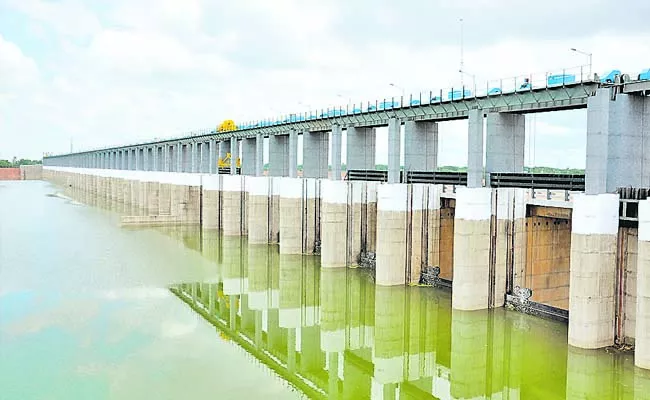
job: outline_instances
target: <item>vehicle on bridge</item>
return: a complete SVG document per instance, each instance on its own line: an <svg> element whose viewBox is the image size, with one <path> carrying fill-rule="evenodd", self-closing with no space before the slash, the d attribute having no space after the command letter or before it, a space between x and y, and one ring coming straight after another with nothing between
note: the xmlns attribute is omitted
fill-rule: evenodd
<svg viewBox="0 0 650 400"><path fill-rule="evenodd" d="M650 80L650 68L649 68L642 71L641 72L638 76L638 80Z"/></svg>
<svg viewBox="0 0 650 400"><path fill-rule="evenodd" d="M622 74L620 70L616 69L614 69L600 79L601 84L602 83L614 83L616 76L620 76Z"/></svg>
<svg viewBox="0 0 650 400"><path fill-rule="evenodd" d="M499 88L495 88L497 87L489 89L488 94L489 95L495 95L502 94L502 90Z"/></svg>
<svg viewBox="0 0 650 400"><path fill-rule="evenodd" d="M409 106L417 106L421 104L420 100L416 99L412 99L409 104L411 105Z"/></svg>
<svg viewBox="0 0 650 400"><path fill-rule="evenodd" d="M547 79L547 86L558 86L567 84L571 84L576 82L576 76L572 74L557 74L553 75L549 75Z"/></svg>
<svg viewBox="0 0 650 400"><path fill-rule="evenodd" d="M398 108L401 106L399 102L393 101L384 101L378 104L378 110L383 110L387 109Z"/></svg>
<svg viewBox="0 0 650 400"><path fill-rule="evenodd" d="M469 90L462 90L464 91L459 90L455 90L453 91L449 91L447 95L447 99L450 100L454 100L472 97L472 92Z"/></svg>

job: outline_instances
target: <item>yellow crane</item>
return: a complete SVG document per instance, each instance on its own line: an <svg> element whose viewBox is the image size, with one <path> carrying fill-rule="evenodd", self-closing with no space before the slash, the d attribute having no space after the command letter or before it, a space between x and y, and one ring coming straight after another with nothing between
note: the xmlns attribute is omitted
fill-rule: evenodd
<svg viewBox="0 0 650 400"><path fill-rule="evenodd" d="M217 128L217 132L224 132L237 130L238 128L233 120L228 119L219 124ZM231 153L227 153L225 158L218 158L218 168L229 168L231 164ZM236 167L241 169L241 159L238 157L236 160Z"/></svg>
<svg viewBox="0 0 650 400"><path fill-rule="evenodd" d="M231 164L231 154L232 153L228 152L225 158L219 158L218 161L218 167L221 168L229 168ZM236 166L237 168L241 168L241 159L238 157L236 160Z"/></svg>

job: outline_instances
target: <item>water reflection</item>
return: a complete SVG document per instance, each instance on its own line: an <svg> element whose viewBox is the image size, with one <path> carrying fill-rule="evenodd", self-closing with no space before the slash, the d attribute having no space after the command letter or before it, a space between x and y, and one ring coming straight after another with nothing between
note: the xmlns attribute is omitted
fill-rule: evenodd
<svg viewBox="0 0 650 400"><path fill-rule="evenodd" d="M220 334L232 340L311 397L336 399L363 398L391 399L404 398L477 399L482 398L523 399L586 399L590 398L647 399L650 395L649 373L634 368L631 355L566 348L566 325L499 309L482 312L451 311L450 293L421 287L375 287L371 275L362 270L342 269L320 269L318 257L280 255L274 246L247 245L246 240L203 233L202 246L204 256L219 266L220 275L211 281L175 285L173 291L217 327Z"/></svg>

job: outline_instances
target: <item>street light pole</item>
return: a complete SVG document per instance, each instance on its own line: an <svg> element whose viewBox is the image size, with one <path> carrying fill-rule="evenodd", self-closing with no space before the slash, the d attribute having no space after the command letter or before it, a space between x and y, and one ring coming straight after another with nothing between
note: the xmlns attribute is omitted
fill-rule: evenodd
<svg viewBox="0 0 650 400"><path fill-rule="evenodd" d="M401 90L402 94L402 98L403 97L405 96L405 92L404 88L393 83L389 83L389 86L391 86L399 90Z"/></svg>
<svg viewBox="0 0 650 400"><path fill-rule="evenodd" d="M577 53L587 56L589 61L589 79L592 79L592 53L579 50L575 48L571 48L570 50Z"/></svg>

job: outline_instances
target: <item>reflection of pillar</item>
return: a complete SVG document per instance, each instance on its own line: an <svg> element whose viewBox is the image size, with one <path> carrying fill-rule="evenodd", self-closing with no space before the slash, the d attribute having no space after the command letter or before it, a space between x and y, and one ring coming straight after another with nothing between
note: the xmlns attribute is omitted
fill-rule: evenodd
<svg viewBox="0 0 650 400"><path fill-rule="evenodd" d="M326 352L341 352L345 350L346 305L346 295L345 291L346 285L347 273L347 269L328 269L322 268L321 273L321 338L322 350Z"/></svg>
<svg viewBox="0 0 650 400"><path fill-rule="evenodd" d="M486 395L487 373L488 319L488 311L464 311L453 309L452 314L451 341L451 394L453 398L482 398Z"/></svg>
<svg viewBox="0 0 650 400"><path fill-rule="evenodd" d="M374 365L374 380L386 390L393 394L395 389L390 390L390 384L401 383L404 379L404 373L405 331L404 326L408 321L405 316L406 304L406 286L375 286L375 328L373 361Z"/></svg>
<svg viewBox="0 0 650 400"><path fill-rule="evenodd" d="M223 256L222 269L223 289L225 295L239 295L247 291L248 282L244 275L243 254L246 248L242 246L242 239L239 237L233 237L223 236L222 240L223 244Z"/></svg>
<svg viewBox="0 0 650 400"><path fill-rule="evenodd" d="M289 255L281 254L279 260L280 275L279 290L279 326L282 328L299 328L301 324L302 266L302 255Z"/></svg>
<svg viewBox="0 0 650 400"><path fill-rule="evenodd" d="M596 399L608 399L615 398L616 390L614 383L613 376L615 368L615 357L604 352L581 349L572 346L568 346L567 363L567 371L566 398L579 400ZM648 392L644 393L647 397Z"/></svg>
<svg viewBox="0 0 650 400"><path fill-rule="evenodd" d="M408 317L408 324L407 349L408 355L406 377L408 381L414 381L434 376L435 372L435 350L437 334L437 311L438 305L437 301L430 291L424 288L414 288L408 289L408 305L407 309Z"/></svg>
<svg viewBox="0 0 650 400"><path fill-rule="evenodd" d="M248 279L249 285L248 289L249 305L251 309L260 311L268 309L268 293L270 286L270 281L268 261L269 261L268 252L272 251L267 245L248 245Z"/></svg>

